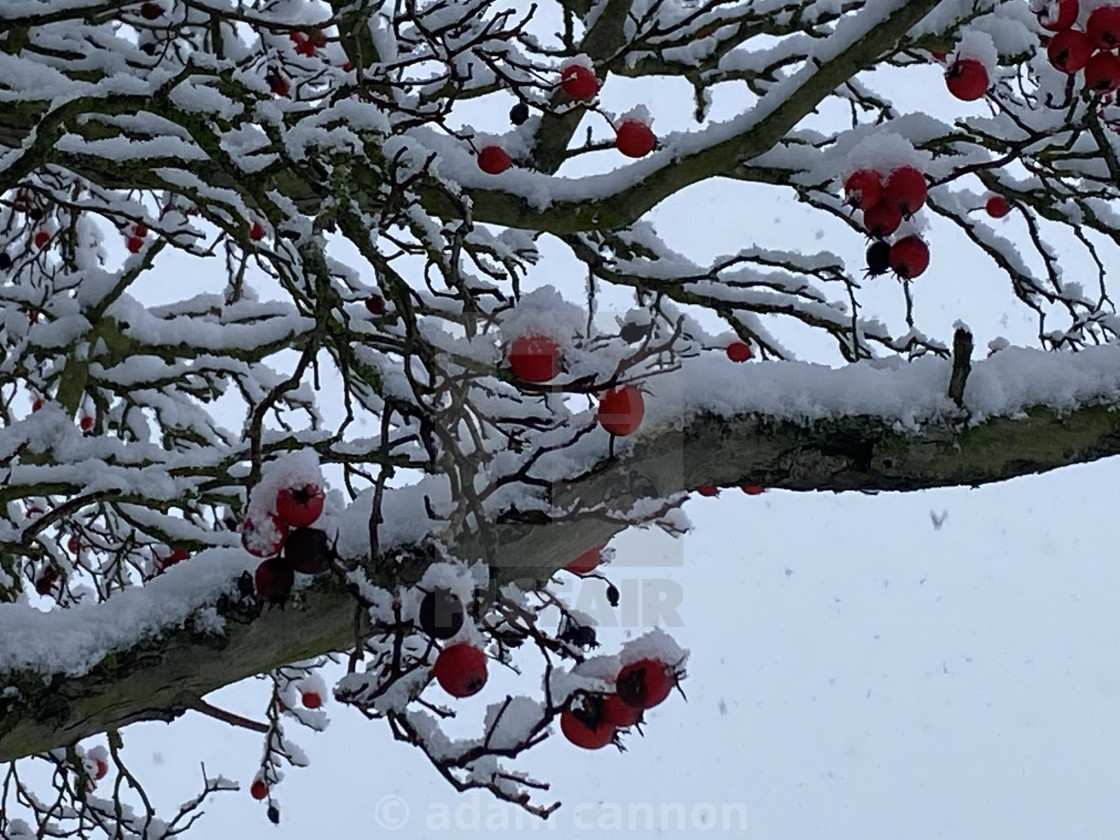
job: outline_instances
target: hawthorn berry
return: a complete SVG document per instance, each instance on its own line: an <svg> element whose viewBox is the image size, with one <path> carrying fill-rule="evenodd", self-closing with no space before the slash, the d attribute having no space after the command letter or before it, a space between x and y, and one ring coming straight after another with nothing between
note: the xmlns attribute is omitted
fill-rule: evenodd
<svg viewBox="0 0 1120 840"><path fill-rule="evenodd" d="M477 157L477 164L483 172L494 175L499 174L510 168L511 164L511 159L508 153L502 147L495 145L488 145L481 149Z"/></svg>
<svg viewBox="0 0 1120 840"><path fill-rule="evenodd" d="M257 779L250 785L250 794L252 798L259 801L265 799L268 795L268 790L267 786L263 780Z"/></svg>
<svg viewBox="0 0 1120 840"><path fill-rule="evenodd" d="M462 628L465 613L462 601L456 594L447 589L438 587L426 593L419 606L419 623L422 630L432 638L443 640L453 637Z"/></svg>
<svg viewBox="0 0 1120 840"><path fill-rule="evenodd" d="M254 219L250 224L249 233L250 240L257 241L263 239L265 235L265 231L264 227L259 220Z"/></svg>
<svg viewBox="0 0 1120 840"><path fill-rule="evenodd" d="M134 254L139 252L143 248L144 240L137 236L131 236L126 241L126 247L129 252Z"/></svg>
<svg viewBox="0 0 1120 840"><path fill-rule="evenodd" d="M88 431L93 427L94 421L93 417L87 414L83 414L79 420L79 426L82 431Z"/></svg>
<svg viewBox="0 0 1120 840"><path fill-rule="evenodd" d="M904 166L893 171L887 178L884 188L884 203L897 210L903 216L908 218L918 211L925 203L927 196L927 184L924 175L914 167Z"/></svg>
<svg viewBox="0 0 1120 840"><path fill-rule="evenodd" d="M1084 68L1085 82L1087 88L1093 91L1104 93L1112 91L1120 87L1120 60L1110 52L1103 51L1096 53L1089 59Z"/></svg>
<svg viewBox="0 0 1120 840"><path fill-rule="evenodd" d="M284 560L278 557L263 560L257 567L254 577L255 588L260 599L270 604L284 604L290 596L294 585L294 572L291 566Z"/></svg>
<svg viewBox="0 0 1120 840"><path fill-rule="evenodd" d="M993 218L1002 218L1008 215L1011 211L1011 207L1006 198L1001 195L992 195L985 201L985 209L988 215Z"/></svg>
<svg viewBox="0 0 1120 840"><path fill-rule="evenodd" d="M519 126L525 123L528 119L530 115L529 109L527 104L523 102L517 102L511 109L509 113L509 119L513 125Z"/></svg>
<svg viewBox="0 0 1120 840"><path fill-rule="evenodd" d="M142 223L135 223L133 226L132 235L142 238L146 237L148 234L148 229L146 225Z"/></svg>
<svg viewBox="0 0 1120 840"><path fill-rule="evenodd" d="M42 408L43 402L43 397L37 397L32 401L31 408L32 412L37 411Z"/></svg>
<svg viewBox="0 0 1120 840"><path fill-rule="evenodd" d="M974 59L958 59L946 70L945 77L948 90L957 98L963 101L971 101L979 99L984 96L990 86L990 82L987 70L981 62Z"/></svg>
<svg viewBox="0 0 1120 840"><path fill-rule="evenodd" d="M160 560L160 567L164 569L177 564L190 558L190 552L183 548L179 547L173 549L167 557Z"/></svg>
<svg viewBox="0 0 1120 840"><path fill-rule="evenodd" d="M652 708L666 699L678 680L672 666L656 659L645 658L625 665L619 672L616 679L616 693L620 700L627 705L640 710Z"/></svg>
<svg viewBox="0 0 1120 840"><path fill-rule="evenodd" d="M719 488L715 485L702 485L696 488L696 492L701 496L706 497L714 497L719 495Z"/></svg>
<svg viewBox="0 0 1120 840"><path fill-rule="evenodd" d="M301 703L305 708L316 709L322 705L322 699L319 693L314 691L301 692Z"/></svg>
<svg viewBox="0 0 1120 840"><path fill-rule="evenodd" d="M616 131L615 145L620 152L628 157L639 158L644 156L653 150L656 145L656 137L652 130L643 122L633 119L628 119L623 121Z"/></svg>
<svg viewBox="0 0 1120 840"><path fill-rule="evenodd" d="M743 493L750 496L759 495L763 493L765 489L762 485L754 484L747 484L739 486Z"/></svg>
<svg viewBox="0 0 1120 840"><path fill-rule="evenodd" d="M71 536L68 541L67 546L67 550L72 554L78 554L80 547L79 539L75 536Z"/></svg>
<svg viewBox="0 0 1120 840"><path fill-rule="evenodd" d="M163 10L159 4L154 2L144 2L140 9L140 13L143 18L150 21L155 20L162 16Z"/></svg>
<svg viewBox="0 0 1120 840"><path fill-rule="evenodd" d="M467 642L461 642L443 649L437 657L433 670L437 682L447 693L457 698L469 697L479 692L487 681L487 669L485 653L479 648Z"/></svg>
<svg viewBox="0 0 1120 840"><path fill-rule="evenodd" d="M876 171L863 169L855 171L845 180L844 187L847 205L866 211L878 204L882 197L883 187L881 177Z"/></svg>
<svg viewBox="0 0 1120 840"><path fill-rule="evenodd" d="M529 335L516 337L511 343L508 357L511 370L516 377L526 382L541 383L553 379L560 371L561 358L558 346L554 340L546 336L538 335Z"/></svg>
<svg viewBox="0 0 1120 840"><path fill-rule="evenodd" d="M644 414L644 401L641 391L633 385L626 385L620 388L611 390L604 395L599 404L597 418L600 425L612 435L625 436L633 433L639 426Z"/></svg>
<svg viewBox="0 0 1120 840"><path fill-rule="evenodd" d="M47 231L43 230L39 230L34 234L33 243L37 248L42 249L48 244L51 238L51 234Z"/></svg>
<svg viewBox="0 0 1120 840"><path fill-rule="evenodd" d="M240 528L243 547L252 555L264 558L272 557L279 553L288 532L288 525L275 514L269 514L269 520L268 527L261 529L250 518L246 518L241 524Z"/></svg>
<svg viewBox="0 0 1120 840"><path fill-rule="evenodd" d="M316 521L322 513L325 495L317 484L305 484L297 486L282 488L277 492L276 507L277 514L289 527L307 527Z"/></svg>
<svg viewBox="0 0 1120 840"><path fill-rule="evenodd" d="M13 263L12 259L6 252L0 251L0 271L7 271L12 267Z"/></svg>
<svg viewBox="0 0 1120 840"><path fill-rule="evenodd" d="M289 33L289 38L295 45L295 52L308 57L312 57L316 55L316 44L303 33L298 31Z"/></svg>
<svg viewBox="0 0 1120 840"><path fill-rule="evenodd" d="M571 573L578 575L585 575L595 570L601 564L603 545L596 545L586 551L568 563L564 568Z"/></svg>
<svg viewBox="0 0 1120 840"><path fill-rule="evenodd" d="M896 242L891 246L890 255L890 266L897 276L903 279L911 279L920 275L925 271L929 263L929 249L925 242L916 235L910 235Z"/></svg>
<svg viewBox="0 0 1120 840"><path fill-rule="evenodd" d="M623 728L642 723L642 710L633 707L625 703L615 694L608 694L603 697L602 704L602 718L605 723L610 724L618 728Z"/></svg>
<svg viewBox="0 0 1120 840"><path fill-rule="evenodd" d="M1036 15L1042 27L1051 31L1056 31L1068 30L1075 22L1079 13L1079 0L1034 0L1030 8Z"/></svg>
<svg viewBox="0 0 1120 840"><path fill-rule="evenodd" d="M301 526L293 528L286 536L283 546L283 554L286 561L294 570L304 574L315 575L329 570L334 553L327 540L327 535L323 530Z"/></svg>
<svg viewBox="0 0 1120 840"><path fill-rule="evenodd" d="M273 93L278 96L289 96L292 81L282 72L273 68L266 74L265 79Z"/></svg>
<svg viewBox="0 0 1120 840"><path fill-rule="evenodd" d="M1110 50L1120 46L1120 6L1108 5L1098 7L1090 13L1086 22L1085 30L1088 37L1094 47L1104 50Z"/></svg>
<svg viewBox="0 0 1120 840"><path fill-rule="evenodd" d="M386 309L384 299L378 294L373 294L365 300L365 306L368 312L375 317L379 317L385 314Z"/></svg>
<svg viewBox="0 0 1120 840"><path fill-rule="evenodd" d="M27 215L32 221L37 222L41 221L45 216L43 209L37 206L31 206L27 211Z"/></svg>
<svg viewBox="0 0 1120 840"><path fill-rule="evenodd" d="M902 222L902 213L895 207L888 204L884 201L865 211L863 215L863 220L868 233L872 238L881 239L894 233Z"/></svg>
<svg viewBox="0 0 1120 840"><path fill-rule="evenodd" d="M867 272L869 276L878 276L884 274L889 268L889 260L890 244L885 241L880 239L872 242L868 247L866 252Z"/></svg>
<svg viewBox="0 0 1120 840"><path fill-rule="evenodd" d="M95 760L95 769L92 777L94 781L98 781L106 776L108 772L108 765L106 761L100 757Z"/></svg>
<svg viewBox="0 0 1120 840"><path fill-rule="evenodd" d="M752 353L748 344L742 341L733 341L727 347L725 351L728 358L732 361L738 363L746 362L752 357Z"/></svg>
<svg viewBox="0 0 1120 840"><path fill-rule="evenodd" d="M38 594L42 596L47 596L52 590L59 579L59 572L53 567L47 567L34 582L35 589Z"/></svg>
<svg viewBox="0 0 1120 840"><path fill-rule="evenodd" d="M587 100L593 98L598 90L598 80L593 70L581 64L572 64L562 70L560 84L565 93L574 100Z"/></svg>
<svg viewBox="0 0 1120 840"><path fill-rule="evenodd" d="M599 749L612 742L616 734L616 727L600 719L596 721L587 715L582 715L570 709L565 709L560 716L560 727L563 734L569 742L579 747L590 750Z"/></svg>
<svg viewBox="0 0 1120 840"><path fill-rule="evenodd" d="M1092 56L1093 48L1090 40L1084 32L1076 29L1066 29L1055 34L1047 48L1048 59L1053 66L1060 71L1071 75L1083 69Z"/></svg>

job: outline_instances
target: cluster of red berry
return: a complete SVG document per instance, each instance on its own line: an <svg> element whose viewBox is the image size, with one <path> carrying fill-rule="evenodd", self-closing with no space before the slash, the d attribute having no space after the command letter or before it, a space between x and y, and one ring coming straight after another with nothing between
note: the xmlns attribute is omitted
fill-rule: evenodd
<svg viewBox="0 0 1120 840"><path fill-rule="evenodd" d="M643 711L659 704L665 699L682 676L674 665L646 657L624 665L615 676L615 693L578 692L570 701L560 717L561 731L571 743L587 749L598 749L614 741L618 730L641 723ZM570 561L564 569L579 576L589 575L601 564L604 545L597 545Z"/></svg>
<svg viewBox="0 0 1120 840"><path fill-rule="evenodd" d="M1087 18L1084 31L1074 27L1080 12L1079 0L1047 0L1034 5L1040 24L1046 29L1055 33L1047 47L1048 59L1056 69L1071 75L1084 71L1085 86L1090 90L1102 93L1108 93L1120 87L1120 60L1114 52L1120 47L1120 6L1103 5L1093 9Z"/></svg>
<svg viewBox="0 0 1120 840"><path fill-rule="evenodd" d="M924 174L912 166L900 166L884 176L875 170L861 169L850 174L844 184L848 204L862 211L864 224L873 241L867 252L868 271L872 276L885 273L889 267L901 279L911 279L923 273L929 265L929 250L927 244L916 234L908 235L891 244L886 241L900 226L904 218L910 218L926 203L927 186Z"/></svg>
<svg viewBox="0 0 1120 840"><path fill-rule="evenodd" d="M615 147L624 155L634 158L640 158L648 154L656 147L657 139L649 125L643 120L635 116L626 116L615 127ZM589 101L597 95L601 83L592 68L580 63L572 63L562 69L558 85L572 101ZM510 168L512 160L508 152L500 145L489 144L480 149L477 158L479 168L488 174L499 174ZM528 106L524 103L519 103L511 109L510 118L514 124L521 125L528 117Z"/></svg>
<svg viewBox="0 0 1120 840"><path fill-rule="evenodd" d="M294 572L317 574L328 570L333 552L327 543L327 536L324 531L310 527L321 515L325 495L317 484L305 484L278 490L273 511L268 512L268 522L259 523L248 517L241 524L241 537L244 548L255 556L266 558L257 568L254 577L258 597L271 604L284 604L290 595L294 584Z"/></svg>

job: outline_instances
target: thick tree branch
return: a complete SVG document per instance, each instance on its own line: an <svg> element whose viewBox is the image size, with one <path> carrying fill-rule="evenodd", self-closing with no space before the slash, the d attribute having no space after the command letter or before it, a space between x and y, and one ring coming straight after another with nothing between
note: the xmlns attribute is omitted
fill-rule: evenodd
<svg viewBox="0 0 1120 840"><path fill-rule="evenodd" d="M1012 417L997 417L970 427L948 419L907 434L881 418L849 416L803 424L755 414L732 417L698 416L682 430L663 430L641 438L629 452L577 484L557 486L553 500L560 505L579 497L584 507L602 503L620 515L586 516L550 524L505 524L495 528L499 542L496 573L500 581L530 586L549 577L590 546L600 544L625 528L625 508L636 499L664 498L702 484L729 486L748 483L797 491L914 490L943 486L980 485L1120 454L1120 404L1092 404L1064 414L1040 405ZM334 579L322 579L309 590L301 607L244 615L234 607L227 609L227 634L222 637L175 628L159 639L109 657L86 676L43 679L32 673L4 673L0 682L17 686L20 693L0 698L0 761L36 753L139 720L172 720L191 706L192 698L286 663L351 647L354 637L352 596ZM480 548L466 541L458 547L462 557L480 556Z"/></svg>

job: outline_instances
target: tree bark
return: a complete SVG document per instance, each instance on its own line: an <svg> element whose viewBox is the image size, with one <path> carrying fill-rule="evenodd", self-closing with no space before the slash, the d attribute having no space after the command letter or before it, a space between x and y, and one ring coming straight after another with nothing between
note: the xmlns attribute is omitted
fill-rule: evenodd
<svg viewBox="0 0 1120 840"><path fill-rule="evenodd" d="M851 416L802 424L755 414L732 417L699 416L680 430L664 430L641 438L622 457L603 461L589 478L555 488L554 501L561 505L578 497L585 506L604 501L621 510L634 500L666 498L708 483L727 487L747 483L795 491L906 491L945 486L980 485L1094 460L1120 453L1120 404L1096 404L1064 413L1039 405L1014 418L998 417L973 426L951 422L932 424L915 433L902 432L881 418ZM187 709L190 699L287 663L353 647L355 601L339 581L326 577L316 582L299 606L247 614L232 602L216 605L227 620L227 633L220 637L172 627L160 638L111 655L83 677L0 672L0 685L17 687L18 693L0 694L0 761L45 751L140 720L172 720ZM544 581L579 554L625 528L625 523L595 516L548 523L507 523L496 526L499 544L495 565L498 581L531 586ZM465 541L458 549L463 558L481 557L480 547ZM7 635L0 613L0 638Z"/></svg>

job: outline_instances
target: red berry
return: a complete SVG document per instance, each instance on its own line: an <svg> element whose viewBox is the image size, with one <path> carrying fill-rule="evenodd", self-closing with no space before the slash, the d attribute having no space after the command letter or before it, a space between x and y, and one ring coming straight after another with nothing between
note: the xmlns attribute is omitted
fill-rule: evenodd
<svg viewBox="0 0 1120 840"><path fill-rule="evenodd" d="M80 548L80 544L78 538L75 536L71 536L68 541L67 547L68 551L72 554L77 554Z"/></svg>
<svg viewBox="0 0 1120 840"><path fill-rule="evenodd" d="M1085 28L1087 36L1094 46L1100 49L1109 50L1120 46L1120 6L1102 6L1093 10L1088 17Z"/></svg>
<svg viewBox="0 0 1120 840"><path fill-rule="evenodd" d="M294 572L287 562L278 557L263 560L257 567L254 578L257 594L263 600L271 604L282 604L290 597L294 583Z"/></svg>
<svg viewBox="0 0 1120 840"><path fill-rule="evenodd" d="M993 218L1002 218L1010 213L1011 207L1007 199L1000 195L992 195L987 200L985 204L985 209L989 216Z"/></svg>
<svg viewBox="0 0 1120 840"><path fill-rule="evenodd" d="M598 90L598 80L593 70L581 64L574 64L569 66L562 71L560 84L565 93L574 100L587 100L593 98Z"/></svg>
<svg viewBox="0 0 1120 840"><path fill-rule="evenodd" d="M318 709L322 704L322 698L318 692L310 691L301 693L301 701L303 706L310 709Z"/></svg>
<svg viewBox="0 0 1120 840"><path fill-rule="evenodd" d="M865 226L870 236L877 239L881 239L894 233L902 222L902 215L899 210L885 202L881 203L865 211L863 217Z"/></svg>
<svg viewBox="0 0 1120 840"><path fill-rule="evenodd" d="M379 317L385 314L385 303L383 298L377 294L372 294L365 302L365 306L368 312L375 317Z"/></svg>
<svg viewBox="0 0 1120 840"><path fill-rule="evenodd" d="M847 204L865 211L880 203L882 195L882 183L880 175L876 172L871 170L857 170L846 179L844 186Z"/></svg>
<svg viewBox="0 0 1120 840"><path fill-rule="evenodd" d="M276 506L277 514L286 525L292 527L307 527L317 520L322 512L325 496L319 486L314 484L306 484L301 486L283 488L277 493Z"/></svg>
<svg viewBox="0 0 1120 840"><path fill-rule="evenodd" d="M166 568L188 559L192 556L186 549L180 548L174 548L168 556L162 560L162 567Z"/></svg>
<svg viewBox="0 0 1120 840"><path fill-rule="evenodd" d="M1110 52L1098 52L1089 59L1084 68L1085 84L1088 89L1098 92L1108 92L1120 87L1120 60Z"/></svg>
<svg viewBox="0 0 1120 840"><path fill-rule="evenodd" d="M256 779L251 785L250 790L251 797L259 801L265 799L268 794L268 789L264 781L260 779Z"/></svg>
<svg viewBox="0 0 1120 840"><path fill-rule="evenodd" d="M278 70L270 70L266 75L265 79L273 93L279 96L287 96L290 92L291 83L289 78L285 74Z"/></svg>
<svg viewBox="0 0 1120 840"><path fill-rule="evenodd" d="M301 32L293 32L288 35L290 39L295 45L295 51L300 54L310 57L316 55L316 44Z"/></svg>
<svg viewBox="0 0 1120 840"><path fill-rule="evenodd" d="M700 495L706 497L714 497L719 495L719 488L715 485L703 485L696 488L696 492Z"/></svg>
<svg viewBox="0 0 1120 840"><path fill-rule="evenodd" d="M35 581L35 589L38 594L42 596L48 595L52 590L59 578L59 572L53 567L48 567L43 572Z"/></svg>
<svg viewBox="0 0 1120 840"><path fill-rule="evenodd" d="M140 12L141 16L148 20L157 20L163 13L163 9L158 3L152 2L146 2L141 5Z"/></svg>
<svg viewBox="0 0 1120 840"><path fill-rule="evenodd" d="M32 402L31 407L32 412L35 412L42 408L44 400L40 397L36 397Z"/></svg>
<svg viewBox="0 0 1120 840"><path fill-rule="evenodd" d="M612 742L616 733L616 727L601 720L592 725L590 721L584 720L574 712L570 710L564 710L560 716L560 728L566 739L573 744L582 748L592 750L601 748Z"/></svg>
<svg viewBox="0 0 1120 840"><path fill-rule="evenodd" d="M83 431L87 431L92 428L94 421L92 416L84 415L79 420L79 426Z"/></svg>
<svg viewBox="0 0 1120 840"><path fill-rule="evenodd" d="M916 235L910 235L894 243L891 247L889 260L891 268L900 278L911 279L920 275L925 271L929 263L929 249L925 242Z"/></svg>
<svg viewBox="0 0 1120 840"><path fill-rule="evenodd" d="M972 101L983 97L990 85L988 73L982 62L972 59L957 59L946 71L945 78L948 89L956 98L965 101Z"/></svg>
<svg viewBox="0 0 1120 840"><path fill-rule="evenodd" d="M762 494L765 489L762 485L754 484L746 484L740 486L740 489L747 495L753 496Z"/></svg>
<svg viewBox="0 0 1120 840"><path fill-rule="evenodd" d="M136 223L133 227L133 235L142 238L146 237L148 233L148 229L145 224L141 223Z"/></svg>
<svg viewBox="0 0 1120 840"><path fill-rule="evenodd" d="M671 666L658 660L648 658L633 662L623 667L619 672L616 679L616 692L621 701L631 707L642 710L654 707L666 699L676 683L676 676Z"/></svg>
<svg viewBox="0 0 1120 840"><path fill-rule="evenodd" d="M1057 31L1068 30L1075 22L1079 13L1079 0L1036 0L1032 4L1032 9L1037 15L1040 25L1051 31Z"/></svg>
<svg viewBox="0 0 1120 840"><path fill-rule="evenodd" d="M251 240L258 241L264 238L265 234L265 230L262 224L257 220L253 220L250 226L249 235Z"/></svg>
<svg viewBox="0 0 1120 840"><path fill-rule="evenodd" d="M726 355L731 361L739 363L748 361L753 355L748 344L741 341L734 341L726 347Z"/></svg>
<svg viewBox="0 0 1120 840"><path fill-rule="evenodd" d="M914 167L904 166L893 171L887 179L884 189L884 203L895 209L905 217L910 217L924 205L927 197L927 185L924 175Z"/></svg>
<svg viewBox="0 0 1120 840"><path fill-rule="evenodd" d="M1092 45L1087 35L1079 30L1073 29L1066 29L1055 34L1048 45L1047 54L1050 62L1057 70L1071 75L1083 69L1088 62L1092 54Z"/></svg>
<svg viewBox="0 0 1120 840"><path fill-rule="evenodd" d="M36 247L40 249L44 248L51 239L51 234L47 231L41 230L34 233L33 242Z"/></svg>
<svg viewBox="0 0 1120 840"><path fill-rule="evenodd" d="M601 553L604 546L598 545L586 551L568 563L564 568L573 574L582 575L588 574L598 567L601 561Z"/></svg>
<svg viewBox="0 0 1120 840"><path fill-rule="evenodd" d="M639 724L642 720L642 711L626 704L615 694L604 695L602 702L602 720L606 723L621 728Z"/></svg>
<svg viewBox="0 0 1120 840"><path fill-rule="evenodd" d="M143 248L144 242L142 238L135 236L127 238L126 245L128 251L134 254L139 252Z"/></svg>
<svg viewBox="0 0 1120 840"><path fill-rule="evenodd" d="M617 128L615 144L617 149L626 156L634 158L640 158L652 151L656 145L656 136L646 124L640 121L632 119L627 119Z"/></svg>
<svg viewBox="0 0 1120 840"><path fill-rule="evenodd" d="M534 335L516 337L510 345L509 359L510 367L514 375L525 382L540 383L553 379L560 372L560 353L556 342L546 336Z"/></svg>
<svg viewBox="0 0 1120 840"><path fill-rule="evenodd" d="M95 760L95 770L93 776L94 781L100 780L106 776L108 772L108 766L105 760L99 758Z"/></svg>
<svg viewBox="0 0 1120 840"><path fill-rule="evenodd" d="M639 427L644 414L644 400L640 391L632 385L626 385L620 388L608 391L599 403L597 418L600 425L613 435L624 436L631 434Z"/></svg>
<svg viewBox="0 0 1120 840"><path fill-rule="evenodd" d="M488 174L497 175L509 169L511 165L511 159L509 155L501 146L490 145L481 149L477 158L477 162L480 169Z"/></svg>
<svg viewBox="0 0 1120 840"><path fill-rule="evenodd" d="M461 642L443 649L437 657L434 667L434 676L441 687L449 694L458 698L471 696L479 692L487 682L487 673L486 656L482 650L468 642Z"/></svg>
<svg viewBox="0 0 1120 840"><path fill-rule="evenodd" d="M280 551L288 531L288 525L275 514L269 514L269 523L263 528L259 528L251 519L247 518L241 524L241 534L242 544L249 553L259 557L273 557Z"/></svg>

